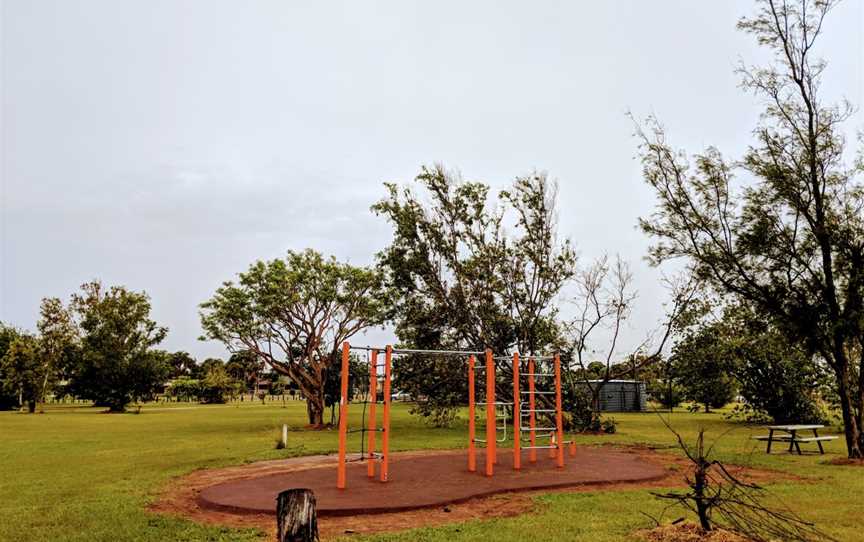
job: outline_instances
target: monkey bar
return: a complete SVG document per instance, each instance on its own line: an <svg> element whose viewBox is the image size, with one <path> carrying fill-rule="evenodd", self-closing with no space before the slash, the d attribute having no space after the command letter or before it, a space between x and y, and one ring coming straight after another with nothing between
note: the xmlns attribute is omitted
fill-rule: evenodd
<svg viewBox="0 0 864 542"><path fill-rule="evenodd" d="M342 346L337 489L346 489L347 437L349 433L361 433L361 454L358 460L367 462L367 476L372 480L376 473L376 463L380 465L380 482L388 482L392 359L394 355L413 355L420 354L468 357L468 429L469 435L468 472L476 472L476 443L485 444L485 476L492 477L497 459L497 444L507 440L507 409L512 407L513 431L513 470L521 470L522 449L529 450L529 462L537 462L536 449L548 449L558 468L564 468L564 451L560 356L530 356L526 372L522 373L519 353L514 353L512 357L493 356L492 351L401 349L391 347L353 346L345 341ZM369 404L369 417L359 429L348 429L350 358L352 350L369 352L369 382L365 404ZM513 381L513 402L496 401L496 361L512 361ZM485 407L485 439L477 436L476 407ZM481 402L476 401L477 373L485 372L485 393ZM537 427L537 414L549 415L554 413L554 423L549 427ZM554 395L554 407L538 408L537 397ZM552 361L552 372L537 372L536 363ZM383 367L383 401L377 399L379 372ZM538 389L536 378L554 378L554 383L547 383L544 389ZM382 426L377 426L377 404L383 404ZM378 432L382 435L380 453L376 452ZM537 444L537 437L549 439L549 445ZM521 390L522 377L527 378L528 390ZM575 455L575 443L570 441L570 454ZM477 356L483 356L485 364L478 366ZM384 351L384 364L378 362L379 354ZM528 427L523 427L523 420L528 417ZM364 439L369 453L363 452ZM502 437L497 436L500 428ZM549 399L541 399L545 404Z"/></svg>

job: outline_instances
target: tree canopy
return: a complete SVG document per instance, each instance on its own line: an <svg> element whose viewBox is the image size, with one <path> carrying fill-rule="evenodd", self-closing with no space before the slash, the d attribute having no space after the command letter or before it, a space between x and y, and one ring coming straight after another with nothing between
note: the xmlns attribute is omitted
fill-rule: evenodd
<svg viewBox="0 0 864 542"><path fill-rule="evenodd" d="M70 307L77 318L80 334L80 349L67 366L69 382L67 389L70 394L108 406L112 412L122 412L130 402L151 398L167 380L170 370L162 352L153 350L166 336L168 330L150 319L150 301L146 294L131 291L119 285L106 289L98 280L82 285L80 293L73 294Z"/></svg>
<svg viewBox="0 0 864 542"><path fill-rule="evenodd" d="M310 249L300 252L289 251L286 258L253 263L247 271L239 274L237 282L225 282L208 301L202 303L200 315L205 338L221 341L232 353L248 349L275 370L290 377L299 387L306 400L310 425L323 425L324 389L328 371L333 369L340 344L367 328L383 324L390 306L389 294L380 274L374 269L343 264Z"/></svg>
<svg viewBox="0 0 864 542"><path fill-rule="evenodd" d="M654 213L641 221L642 228L657 240L650 253L655 264L683 256L697 275L718 292L751 302L764 317L770 318L785 335L831 366L840 403L849 457L864 456L864 437L861 430L864 399L864 312L864 188L860 179L861 163L849 168L843 161L845 142L839 127L853 111L848 103L833 104L823 101L819 86L827 63L813 56L814 47L821 35L824 20L836 2L817 0L782 2L763 0L754 16L741 19L739 27L776 55L769 66L740 68L743 86L768 102L755 133L755 140L741 160L731 162L712 146L691 159L668 143L662 126L652 119L640 131L644 177L659 199Z"/></svg>

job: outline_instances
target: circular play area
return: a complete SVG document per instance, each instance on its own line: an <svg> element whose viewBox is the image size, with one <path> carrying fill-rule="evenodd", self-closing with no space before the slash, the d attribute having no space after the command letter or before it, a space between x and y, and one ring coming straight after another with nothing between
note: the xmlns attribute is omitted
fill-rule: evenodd
<svg viewBox="0 0 864 542"><path fill-rule="evenodd" d="M275 514L276 495L287 488L308 488L314 491L320 516L341 516L395 512L442 506L501 493L616 483L639 482L661 479L667 474L664 468L625 451L608 449L604 447L580 447L575 457L571 457L564 467L557 467L555 459L543 453L535 462L524 461L519 469L514 469L511 454L499 454L494 477L468 471L465 451L448 451L417 456L393 455L390 481L382 482L376 477L370 479L364 462L349 462L346 471L348 489L339 489L333 484L337 467L335 460L327 465L283 472L272 472L259 476L220 483L204 488L198 495L198 504L201 508L237 514Z"/></svg>

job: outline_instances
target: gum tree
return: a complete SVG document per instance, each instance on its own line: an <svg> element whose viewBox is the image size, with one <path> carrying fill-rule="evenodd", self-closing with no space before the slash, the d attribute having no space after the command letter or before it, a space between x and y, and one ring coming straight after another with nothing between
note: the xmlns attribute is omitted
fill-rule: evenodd
<svg viewBox="0 0 864 542"><path fill-rule="evenodd" d="M740 162L727 160L713 147L690 159L667 143L663 128L652 119L639 131L645 180L655 191L658 201L654 214L640 221L643 229L657 240L650 253L654 263L682 257L689 261L695 273L722 294L749 302L766 318L770 318L790 338L830 366L840 401L848 456L863 457L862 408L864 401L864 316L864 189L860 180L861 166L849 167L842 162L845 142L839 128L853 110L847 103L837 105L824 102L819 89L826 62L813 56L813 48L823 30L823 24L835 1L805 0L790 2L763 0L754 16L741 19L739 27L776 55L771 66L740 68L743 85L767 102L755 133L755 140Z"/></svg>

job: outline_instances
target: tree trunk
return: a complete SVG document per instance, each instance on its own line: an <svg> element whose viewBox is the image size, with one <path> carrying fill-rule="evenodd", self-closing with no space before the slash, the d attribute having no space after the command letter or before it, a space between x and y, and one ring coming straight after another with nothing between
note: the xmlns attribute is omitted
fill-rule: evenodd
<svg viewBox="0 0 864 542"><path fill-rule="evenodd" d="M834 369L838 382L838 389L847 448L847 454L849 458L860 458L864 457L864 450L862 450L862 440L861 429L854 413L854 409L852 402L851 392L848 380L848 370L840 364Z"/></svg>
<svg viewBox="0 0 864 542"><path fill-rule="evenodd" d="M317 522L316 500L313 493L310 489L299 488L286 490L279 493L277 497L277 542L317 542L319 538Z"/></svg>
<svg viewBox="0 0 864 542"><path fill-rule="evenodd" d="M323 389L319 393L306 394L306 403L308 419L310 425L318 427L323 426L324 404Z"/></svg>

